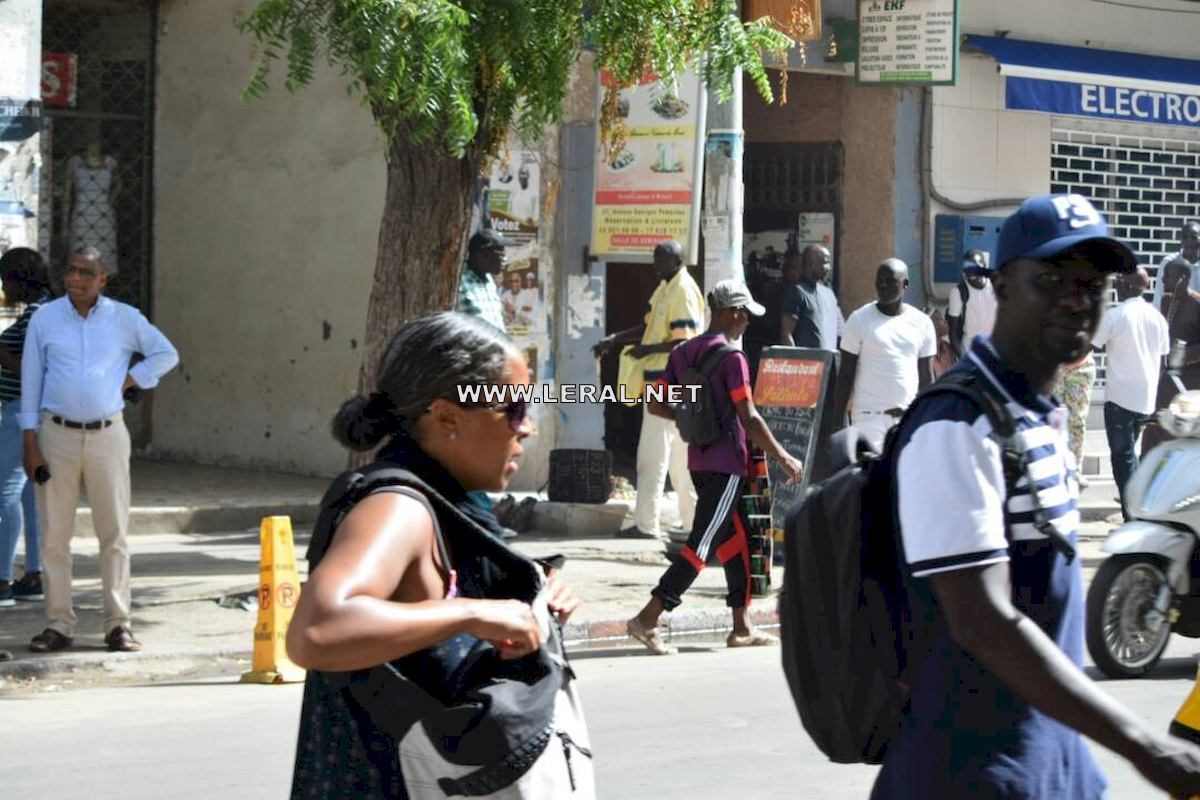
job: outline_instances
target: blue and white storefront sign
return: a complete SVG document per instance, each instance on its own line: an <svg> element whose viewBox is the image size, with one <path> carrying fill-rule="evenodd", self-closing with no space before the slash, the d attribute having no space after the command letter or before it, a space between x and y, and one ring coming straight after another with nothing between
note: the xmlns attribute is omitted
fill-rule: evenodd
<svg viewBox="0 0 1200 800"><path fill-rule="evenodd" d="M1090 83L1078 83L1027 78L1007 77L1006 82L1006 109L1036 111L1058 114L1103 118L1117 121L1200 127L1200 87L1193 93L1174 92Z"/></svg>
<svg viewBox="0 0 1200 800"><path fill-rule="evenodd" d="M1194 127L1200 127L1200 61L1161 56L1060 45L986 36L971 35L966 37L965 48L993 57L1006 81L1006 109L1106 119L1116 121Z"/></svg>

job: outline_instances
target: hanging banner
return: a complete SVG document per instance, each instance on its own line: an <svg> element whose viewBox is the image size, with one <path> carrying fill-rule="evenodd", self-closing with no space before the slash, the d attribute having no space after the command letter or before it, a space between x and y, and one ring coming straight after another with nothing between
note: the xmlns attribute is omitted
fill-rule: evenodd
<svg viewBox="0 0 1200 800"><path fill-rule="evenodd" d="M957 77L959 25L958 0L858 0L858 59L856 63L856 81L861 84L954 85Z"/></svg>
<svg viewBox="0 0 1200 800"><path fill-rule="evenodd" d="M698 246L699 203L706 94L699 76L692 70L681 73L674 83L648 76L639 87L620 91L619 112L627 128L628 144L613 158L603 145L596 155L592 254L615 262L623 259L646 260L661 241L674 238L685 247L685 263L695 263ZM601 91L611 84L607 73L601 73Z"/></svg>

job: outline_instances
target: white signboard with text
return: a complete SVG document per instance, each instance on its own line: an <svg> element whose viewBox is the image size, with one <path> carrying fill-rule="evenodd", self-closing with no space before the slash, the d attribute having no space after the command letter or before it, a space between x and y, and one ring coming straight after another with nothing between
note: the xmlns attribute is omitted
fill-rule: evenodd
<svg viewBox="0 0 1200 800"><path fill-rule="evenodd" d="M856 82L866 84L953 85L957 77L959 23L958 18L958 0L858 0L859 46L856 67Z"/></svg>

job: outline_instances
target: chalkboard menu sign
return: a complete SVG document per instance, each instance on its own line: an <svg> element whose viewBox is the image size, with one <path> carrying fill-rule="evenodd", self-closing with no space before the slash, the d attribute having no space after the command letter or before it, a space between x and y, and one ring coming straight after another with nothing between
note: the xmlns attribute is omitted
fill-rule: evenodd
<svg viewBox="0 0 1200 800"><path fill-rule="evenodd" d="M770 481L772 529L781 530L787 511L804 494L819 443L817 437L829 392L834 353L824 350L789 347L770 347L762 351L754 392L755 405L774 436L788 452L804 465L804 480L794 485L787 485L787 475L774 459L768 459L768 473Z"/></svg>

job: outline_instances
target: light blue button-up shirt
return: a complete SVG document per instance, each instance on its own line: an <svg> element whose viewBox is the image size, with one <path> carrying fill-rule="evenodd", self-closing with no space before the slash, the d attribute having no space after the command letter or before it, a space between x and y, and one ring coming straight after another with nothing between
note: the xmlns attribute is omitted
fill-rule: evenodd
<svg viewBox="0 0 1200 800"><path fill-rule="evenodd" d="M123 409L122 387L128 374L143 390L155 387L161 377L178 363L178 353L166 337L132 306L101 296L86 318L81 316L66 296L44 304L30 319L23 350L20 425L23 430L37 429L40 424L40 412L45 411L77 422L92 422L114 415ZM131 368L130 361L134 353L141 353L145 358Z"/></svg>

